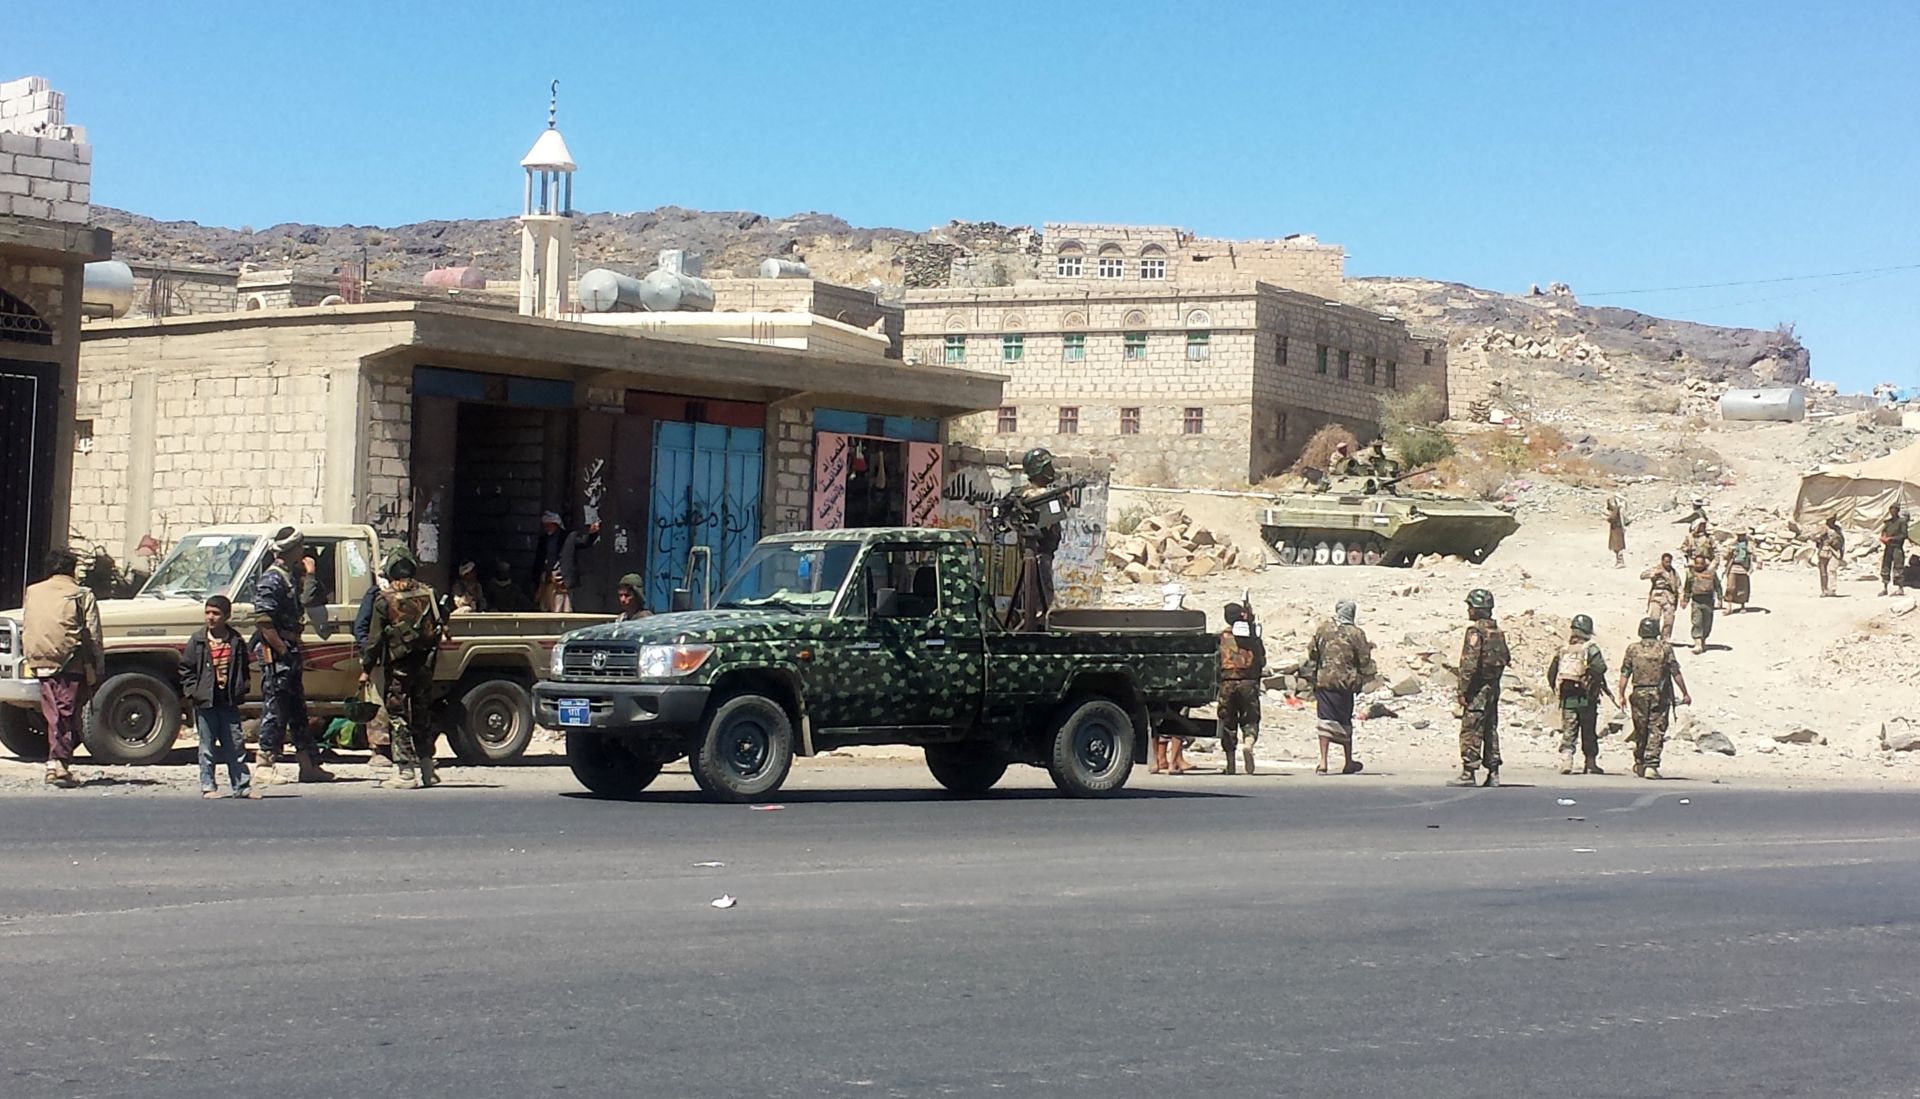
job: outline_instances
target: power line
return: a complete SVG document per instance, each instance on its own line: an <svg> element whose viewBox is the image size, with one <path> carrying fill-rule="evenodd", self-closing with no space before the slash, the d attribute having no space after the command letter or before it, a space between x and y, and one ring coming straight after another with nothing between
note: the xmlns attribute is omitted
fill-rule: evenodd
<svg viewBox="0 0 1920 1099"><path fill-rule="evenodd" d="M1826 273L1789 276L1773 278L1613 291L1591 293L1585 292L1578 294L1581 299L1669 292L1771 284L1862 275L1874 275L1920 269L1920 263Z"/></svg>

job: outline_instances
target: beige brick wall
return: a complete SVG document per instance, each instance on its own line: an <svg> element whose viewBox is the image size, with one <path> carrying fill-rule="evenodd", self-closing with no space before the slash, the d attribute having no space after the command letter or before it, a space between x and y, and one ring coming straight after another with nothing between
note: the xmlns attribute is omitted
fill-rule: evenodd
<svg viewBox="0 0 1920 1099"><path fill-rule="evenodd" d="M1095 223L1047 223L1044 228L1038 272L1043 281L1079 281L1061 275L1057 257L1069 252L1081 258L1081 278L1102 285L1127 284L1154 285L1162 280L1145 280L1141 260L1164 262L1165 282L1189 289L1257 280L1304 292L1331 296L1339 291L1344 277L1344 249L1304 235L1283 239L1239 241L1202 237L1172 226L1135 226ZM1121 274L1117 280L1096 278L1101 256L1120 260Z"/></svg>
<svg viewBox="0 0 1920 1099"><path fill-rule="evenodd" d="M813 471L813 417L811 408L782 405L770 409L767 436L767 482L763 492L762 535L807 530L810 524L811 491Z"/></svg>
<svg viewBox="0 0 1920 1099"><path fill-rule="evenodd" d="M194 267L173 267L156 264L130 264L134 279L133 304L128 317L159 317L238 312L240 303L236 288L237 273Z"/></svg>

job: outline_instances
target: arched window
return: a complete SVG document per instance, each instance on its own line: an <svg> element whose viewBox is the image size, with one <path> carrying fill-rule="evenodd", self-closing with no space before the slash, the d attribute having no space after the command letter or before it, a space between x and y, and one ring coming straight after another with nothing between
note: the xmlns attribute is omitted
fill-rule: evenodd
<svg viewBox="0 0 1920 1099"><path fill-rule="evenodd" d="M1125 316L1123 322L1125 327L1131 329L1144 328L1147 322L1146 314L1140 310L1136 309L1128 312Z"/></svg>
<svg viewBox="0 0 1920 1099"><path fill-rule="evenodd" d="M0 342L10 342L49 346L53 341L53 332L36 311L24 301L5 291L0 289Z"/></svg>
<svg viewBox="0 0 1920 1099"><path fill-rule="evenodd" d="M1061 244L1056 252L1056 276L1063 278L1080 278L1083 274L1083 260L1084 248L1079 242L1070 240Z"/></svg>
<svg viewBox="0 0 1920 1099"><path fill-rule="evenodd" d="M1100 247L1096 264L1096 276L1102 279L1118 279L1123 277L1125 264L1121 248L1116 244L1108 243Z"/></svg>
<svg viewBox="0 0 1920 1099"><path fill-rule="evenodd" d="M1163 280L1167 277L1167 263L1165 250L1161 246L1154 244L1149 244L1141 249L1140 270L1140 277L1144 280L1154 281Z"/></svg>

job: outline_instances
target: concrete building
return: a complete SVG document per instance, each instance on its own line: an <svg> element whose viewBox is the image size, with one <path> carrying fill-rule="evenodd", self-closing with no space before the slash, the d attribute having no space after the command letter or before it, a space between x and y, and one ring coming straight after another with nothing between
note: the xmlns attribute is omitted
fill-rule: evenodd
<svg viewBox="0 0 1920 1099"><path fill-rule="evenodd" d="M1004 374L1008 379L1003 406L954 425L955 440L1016 450L1036 445L1111 455L1115 481L1228 487L1257 482L1284 470L1315 431L1329 422L1342 423L1364 438L1377 431L1381 397L1424 390L1431 394L1430 415L1444 415L1447 389L1445 342L1414 335L1399 320L1335 301L1343 263L1340 249L1303 238L1257 242L1208 241L1175 229L1047 224L1038 278L1001 286L944 287L907 290L905 339L908 360Z"/></svg>
<svg viewBox="0 0 1920 1099"><path fill-rule="evenodd" d="M76 446L87 445L74 432L74 399L79 354L84 264L110 255L111 233L89 227L91 150L81 129L65 124L63 98L38 77L0 83L0 606L17 606L25 584L40 577L48 549L67 538L71 472Z"/></svg>

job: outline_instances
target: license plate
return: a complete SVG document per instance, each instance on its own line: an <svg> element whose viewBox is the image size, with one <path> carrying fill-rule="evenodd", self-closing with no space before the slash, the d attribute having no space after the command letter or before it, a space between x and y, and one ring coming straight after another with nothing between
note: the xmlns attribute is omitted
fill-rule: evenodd
<svg viewBox="0 0 1920 1099"><path fill-rule="evenodd" d="M588 699L560 699L558 703L558 719L561 726L581 727L590 725L590 704Z"/></svg>

